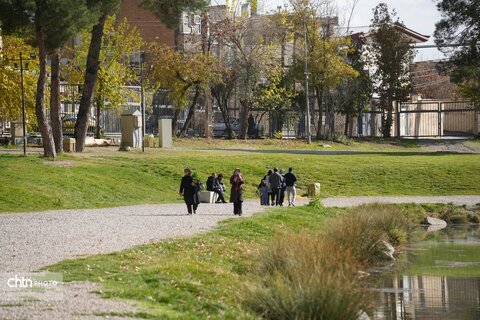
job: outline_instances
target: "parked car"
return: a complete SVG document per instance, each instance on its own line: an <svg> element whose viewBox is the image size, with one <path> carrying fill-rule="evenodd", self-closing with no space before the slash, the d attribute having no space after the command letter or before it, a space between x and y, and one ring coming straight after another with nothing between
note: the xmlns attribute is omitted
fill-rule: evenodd
<svg viewBox="0 0 480 320"><path fill-rule="evenodd" d="M73 134L77 117L77 114L68 114L62 117L63 134ZM88 123L88 127L87 132L88 134L92 134L95 132L96 126L96 118L93 116L91 116Z"/></svg>
<svg viewBox="0 0 480 320"><path fill-rule="evenodd" d="M217 137L223 137L228 136L228 132L227 127L225 122L215 122L217 123L213 123L212 127L213 131L213 135ZM234 118L230 120L230 125L233 131L237 134L241 133L240 132L241 125L240 118Z"/></svg>

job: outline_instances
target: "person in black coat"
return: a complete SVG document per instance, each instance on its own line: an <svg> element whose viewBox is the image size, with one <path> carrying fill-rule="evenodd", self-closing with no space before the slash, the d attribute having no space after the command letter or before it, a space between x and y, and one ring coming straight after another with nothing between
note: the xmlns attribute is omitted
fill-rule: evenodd
<svg viewBox="0 0 480 320"><path fill-rule="evenodd" d="M192 172L188 167L184 171L184 175L181 181L179 193L182 195L187 206L188 215L192 215L192 208L195 214L198 207L199 201L198 202L197 187L198 183L192 176Z"/></svg>
<svg viewBox="0 0 480 320"><path fill-rule="evenodd" d="M232 185L230 196L230 202L232 202L234 206L234 215L238 215L241 216L243 212L242 211L242 203L244 200L244 190L243 186L244 182L244 179L240 171L241 170L237 168L234 172L230 179L230 182Z"/></svg>

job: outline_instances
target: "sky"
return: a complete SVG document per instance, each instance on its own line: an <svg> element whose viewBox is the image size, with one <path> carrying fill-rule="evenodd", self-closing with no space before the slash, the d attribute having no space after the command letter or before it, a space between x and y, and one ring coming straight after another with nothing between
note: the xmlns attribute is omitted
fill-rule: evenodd
<svg viewBox="0 0 480 320"><path fill-rule="evenodd" d="M436 0L359 0L354 12L350 26L353 27L362 27L364 28L353 28L352 31L365 31L365 26L369 25L373 16L372 10L378 3L383 2L387 4L390 11L395 9L400 20L409 28L419 33L426 35L431 35L430 40L425 44L433 44L433 34L435 27L435 23L440 20L440 14L437 10L435 4ZM432 60L440 59L444 57L437 49L418 49L415 61ZM337 4L338 15L341 21L347 20L347 12L350 10L353 0L336 0ZM277 6L282 6L286 3L288 4L288 0L259 0L259 5L266 12L276 10ZM226 0L211 0L212 4L224 4Z"/></svg>

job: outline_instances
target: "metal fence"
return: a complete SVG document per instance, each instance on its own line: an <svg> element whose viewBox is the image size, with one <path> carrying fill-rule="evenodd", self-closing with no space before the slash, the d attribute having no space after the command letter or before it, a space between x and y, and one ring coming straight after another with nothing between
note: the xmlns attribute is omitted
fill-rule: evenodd
<svg viewBox="0 0 480 320"><path fill-rule="evenodd" d="M400 136L405 137L431 137L454 136L468 136L478 134L478 112L472 102L466 101L432 102L422 101L411 103L401 103L399 110L399 122Z"/></svg>
<svg viewBox="0 0 480 320"><path fill-rule="evenodd" d="M478 110L471 101L427 101L401 103L398 107L398 111L393 114L392 136L408 137L472 136L478 134L480 117ZM322 126L325 128L323 134L333 133L338 134L348 133L348 135L359 137L378 137L382 135L382 121L385 115L382 111L374 110L379 106L372 100L372 110L365 112L354 118L347 120L346 115L324 110L322 114ZM162 118L173 118L175 110L168 99L168 90L163 89L156 91L151 105L146 108L146 117L145 130L147 134L158 134L158 120ZM140 102L131 102L119 110L106 109L101 112L99 119L92 117L94 123L99 122L102 132L108 135L115 135L120 134L120 125L121 113L125 110L140 110ZM282 115L283 121L282 136L288 138L301 138L306 137L306 127L307 121L305 112L289 112ZM278 129L278 120L275 113L262 110L251 110L250 114L254 116L257 129L261 127L261 136L273 136ZM73 85L63 87L62 115L66 116L75 113L78 108L81 86ZM200 100L191 123L187 131L188 136L203 136L206 123L204 103ZM316 135L319 121L319 111L313 102L310 128L312 135ZM213 128L222 128L223 118L217 107L212 109ZM183 126L188 111L184 110L179 113L177 124L177 133ZM231 120L237 124L242 120L236 108L231 115ZM225 136L217 132L216 136ZM93 134L93 128L88 131ZM239 128L235 127L238 135Z"/></svg>

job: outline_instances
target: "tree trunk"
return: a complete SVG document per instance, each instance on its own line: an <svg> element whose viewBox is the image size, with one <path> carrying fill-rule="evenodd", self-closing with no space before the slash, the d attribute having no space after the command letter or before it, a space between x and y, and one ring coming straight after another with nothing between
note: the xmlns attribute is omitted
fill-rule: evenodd
<svg viewBox="0 0 480 320"><path fill-rule="evenodd" d="M181 111L177 108L175 108L173 117L172 122L172 136L175 136L176 134L176 130L178 119L180 112Z"/></svg>
<svg viewBox="0 0 480 320"><path fill-rule="evenodd" d="M283 134L283 129L285 121L285 112L281 112L283 111L281 109L278 113L277 111L277 119L276 128L276 132L282 132Z"/></svg>
<svg viewBox="0 0 480 320"><path fill-rule="evenodd" d="M390 138L391 136L391 131L393 120L393 105L392 101L389 99L387 100L386 111L387 111L383 118L384 119L382 127L382 133L384 138Z"/></svg>
<svg viewBox="0 0 480 320"><path fill-rule="evenodd" d="M315 86L315 91L317 100L317 104L319 109L319 116L317 130L317 139L321 138L324 131L323 118L323 87L319 86ZM312 112L312 117L314 116L314 112Z"/></svg>
<svg viewBox="0 0 480 320"><path fill-rule="evenodd" d="M211 94L209 89L205 89L207 90L204 90L205 112L205 138L207 139L211 139L212 137L212 112Z"/></svg>
<svg viewBox="0 0 480 320"><path fill-rule="evenodd" d="M348 130L350 122L350 116L349 114L345 114L345 118L344 135L347 136L348 136Z"/></svg>
<svg viewBox="0 0 480 320"><path fill-rule="evenodd" d="M386 119L386 123L385 128L384 137L390 138L391 136L391 130L393 122L393 115L391 110L388 110Z"/></svg>
<svg viewBox="0 0 480 320"><path fill-rule="evenodd" d="M211 93L214 98L217 102L217 103L222 115L222 117L226 126L227 135L228 139L233 139L234 134L230 124L229 109L228 104L229 96L229 92L227 88L221 89L218 87L216 87L211 89Z"/></svg>
<svg viewBox="0 0 480 320"><path fill-rule="evenodd" d="M55 144L55 149L57 154L63 153L63 131L61 117L60 85L60 56L57 50L51 54L51 78L50 101L50 114L53 137Z"/></svg>
<svg viewBox="0 0 480 320"><path fill-rule="evenodd" d="M90 110L95 89L95 85L97 77L100 62L99 62L104 26L106 18L104 14L100 19L97 25L94 26L92 30L92 35L87 59L86 72L82 95L76 122L75 125L76 152L81 152L84 150L86 137L88 128L88 123L90 115Z"/></svg>
<svg viewBox="0 0 480 320"><path fill-rule="evenodd" d="M42 136L44 151L44 156L47 157L56 158L55 144L50 126L46 118L45 111L45 87L47 79L47 55L43 33L40 27L36 26L36 39L39 50L39 61L40 67L37 85L35 108L38 125Z"/></svg>
<svg viewBox="0 0 480 320"><path fill-rule="evenodd" d="M240 100L241 108L242 106L241 119L241 126L240 139L246 140L247 138L248 123L249 103L248 99L244 99L246 100Z"/></svg>
<svg viewBox="0 0 480 320"><path fill-rule="evenodd" d="M190 124L194 114L196 105L198 101L200 95L200 91L201 91L199 87L196 87L195 92L195 94L191 104L189 108L189 111L183 127L182 128L179 134L180 137L184 137L186 134L188 127Z"/></svg>
<svg viewBox="0 0 480 320"><path fill-rule="evenodd" d="M352 115L350 115L350 119L348 133L348 137L352 137L353 135L353 131L354 127L355 117Z"/></svg>
<svg viewBox="0 0 480 320"><path fill-rule="evenodd" d="M101 125L100 121L101 111L103 108L103 96L99 94L96 97L96 120L95 137L96 139L100 139L101 137ZM87 129L88 131L88 127L87 125Z"/></svg>

